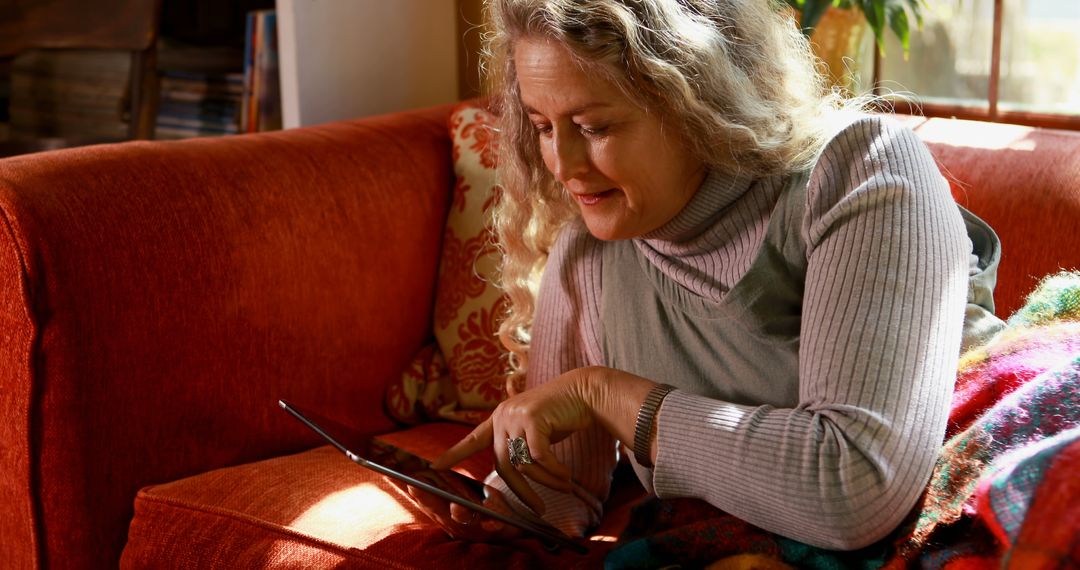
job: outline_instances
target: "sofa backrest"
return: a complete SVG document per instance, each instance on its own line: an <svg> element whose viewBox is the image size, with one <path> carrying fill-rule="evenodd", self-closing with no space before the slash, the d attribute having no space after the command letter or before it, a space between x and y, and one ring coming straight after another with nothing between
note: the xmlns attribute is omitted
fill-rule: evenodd
<svg viewBox="0 0 1080 570"><path fill-rule="evenodd" d="M930 148L951 185L956 200L986 221L998 234L1002 242L1002 257L995 294L996 314L1007 317L1020 307L1041 278L1059 271L1080 269L1080 133L983 122L935 118L913 120L910 124Z"/></svg>
<svg viewBox="0 0 1080 570"><path fill-rule="evenodd" d="M277 398L286 398L375 434L395 425L381 410L384 390L428 338L440 241L449 203L452 178L449 106L273 133L173 142L133 142L0 159L0 411L5 419L0 438L0 567L114 568L121 555L137 489L217 468L310 448L322 441L277 408Z"/></svg>

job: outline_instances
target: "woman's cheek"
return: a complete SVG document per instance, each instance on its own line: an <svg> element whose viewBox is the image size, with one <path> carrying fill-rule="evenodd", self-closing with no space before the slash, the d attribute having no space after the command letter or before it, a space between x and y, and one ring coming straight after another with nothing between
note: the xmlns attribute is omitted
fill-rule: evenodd
<svg viewBox="0 0 1080 570"><path fill-rule="evenodd" d="M596 171L615 186L620 187L629 181L623 179L624 170L636 160L645 160L648 164L648 157L639 157L626 154L618 145L606 141L597 143L592 149L591 162Z"/></svg>
<svg viewBox="0 0 1080 570"><path fill-rule="evenodd" d="M553 175L554 171L551 156L551 143L542 139L539 142L539 146L542 160L547 171Z"/></svg>

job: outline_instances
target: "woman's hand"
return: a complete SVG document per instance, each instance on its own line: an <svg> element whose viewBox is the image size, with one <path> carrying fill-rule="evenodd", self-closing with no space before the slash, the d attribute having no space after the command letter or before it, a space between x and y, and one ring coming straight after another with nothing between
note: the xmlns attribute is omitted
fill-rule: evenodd
<svg viewBox="0 0 1080 570"><path fill-rule="evenodd" d="M544 506L541 498L526 481L525 477L550 488L569 493L582 492L572 479L570 469L559 461L553 452L552 445L597 423L619 440L632 443L637 413L647 394L656 384L650 380L610 368L588 367L570 371L543 384L511 397L498 406L489 418L469 435L446 452L432 466L444 470L488 446L493 446L496 458L496 470L512 491L538 515L543 516ZM519 437L525 438L531 462L512 464L508 443Z"/></svg>
<svg viewBox="0 0 1080 570"><path fill-rule="evenodd" d="M546 383L514 396L501 403L487 420L481 424L468 436L444 453L432 466L438 469L449 468L463 459L489 446L493 446L496 458L496 470L513 492L539 516L544 513L544 502L523 478L527 477L550 488L566 492L574 492L570 470L555 457L551 446L576 432L590 427L595 419L589 396L589 377L599 369L581 368L564 374ZM532 463L512 464L508 441L524 436Z"/></svg>
<svg viewBox="0 0 1080 570"><path fill-rule="evenodd" d="M479 512L446 500L434 494L406 484L406 490L421 509L449 535L455 539L477 542L497 542L513 540L521 537L524 531L487 516ZM503 514L512 515L513 511L504 498L497 490L488 488L489 495L483 504L490 509Z"/></svg>

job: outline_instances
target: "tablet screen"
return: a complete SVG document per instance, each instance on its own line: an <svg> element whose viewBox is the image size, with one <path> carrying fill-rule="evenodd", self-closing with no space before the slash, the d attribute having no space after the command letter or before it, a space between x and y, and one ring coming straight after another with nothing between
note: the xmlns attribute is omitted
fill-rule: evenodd
<svg viewBox="0 0 1080 570"><path fill-rule="evenodd" d="M283 400L279 400L280 406L336 447L357 464L389 477L393 482L411 485L433 493L447 500L464 506L533 534L545 542L560 545L582 554L587 553L588 549L553 527L546 525L541 526L530 521L496 512L483 505L483 484L451 470L434 470L426 460L399 449L383 450L371 455L365 438L353 430L306 410L302 410ZM393 468L387 467L384 463L393 464Z"/></svg>

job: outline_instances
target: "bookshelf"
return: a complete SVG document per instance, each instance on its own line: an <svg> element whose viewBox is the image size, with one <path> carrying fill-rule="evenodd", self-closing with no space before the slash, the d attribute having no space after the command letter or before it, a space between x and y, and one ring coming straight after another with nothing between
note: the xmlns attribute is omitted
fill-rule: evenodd
<svg viewBox="0 0 1080 570"><path fill-rule="evenodd" d="M0 60L0 147L11 141L42 141L34 145L15 145L33 150L129 138L128 90L131 61L130 52L106 49L41 49L21 52L14 59ZM274 0L162 0L157 27L156 69L164 86L174 81L168 75L179 73L189 77L241 72L246 13L253 10L273 8ZM93 21L104 26L122 26L135 15L112 14L106 17L106 25L95 20L76 23L86 36L96 34ZM83 18L101 11L95 4L113 6L116 2L89 0L72 13L73 18ZM206 109L197 109L193 122L205 122ZM41 27L46 23L35 21L27 25ZM59 29L69 25L56 23Z"/></svg>
<svg viewBox="0 0 1080 570"><path fill-rule="evenodd" d="M156 69L160 78L156 139L235 133L243 130L238 120L235 128L226 127L223 119L234 112L238 91L243 89L245 39L249 38L248 15L256 11L275 10L278 21L281 103L286 128L455 101L478 94L477 59L481 0L172 0L162 2ZM0 142L13 137L67 137L88 142L126 139L128 125L126 93L131 63L122 52L103 50L44 50L22 55L14 61L0 59Z"/></svg>

